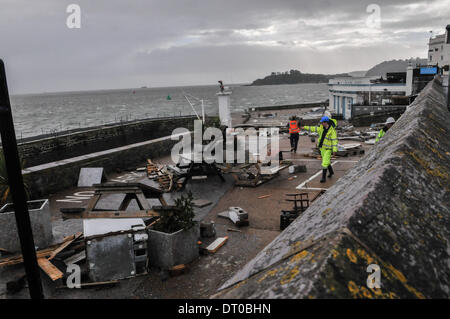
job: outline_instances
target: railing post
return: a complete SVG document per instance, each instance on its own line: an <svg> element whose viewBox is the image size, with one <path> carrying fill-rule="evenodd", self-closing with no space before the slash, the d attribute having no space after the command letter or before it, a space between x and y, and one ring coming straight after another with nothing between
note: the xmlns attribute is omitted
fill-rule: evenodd
<svg viewBox="0 0 450 319"><path fill-rule="evenodd" d="M449 69L447 76L447 107L450 112L450 71Z"/></svg>
<svg viewBox="0 0 450 319"><path fill-rule="evenodd" d="M0 131L9 185L11 192L17 226L29 289L30 295L32 299L44 299L39 267L37 261L34 242L24 186L19 155L13 121L4 64L0 58Z"/></svg>

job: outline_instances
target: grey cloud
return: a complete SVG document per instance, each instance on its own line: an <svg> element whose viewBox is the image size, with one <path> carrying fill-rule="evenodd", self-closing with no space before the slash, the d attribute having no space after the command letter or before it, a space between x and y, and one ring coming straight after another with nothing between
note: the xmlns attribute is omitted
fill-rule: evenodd
<svg viewBox="0 0 450 319"><path fill-rule="evenodd" d="M348 0L344 1L254 0L179 0L175 1L113 0L43 0L34 2L23 0L3 0L0 15L0 54L7 64L11 92L70 90L140 86L147 78L157 85L202 84L228 73L234 81L250 81L268 72L293 68L306 69L310 72L323 72L330 73L368 68L384 59L425 56L427 33L416 28L441 30L445 27L449 11L432 13L410 12L399 14L400 20L388 19L382 22L381 34L375 35L372 43L367 44L367 36L364 32L367 5L375 1ZM67 14L65 10L69 3L78 3L82 9L82 29L69 30L65 25ZM395 17L394 7L412 2L407 0L377 1L386 17ZM443 3L447 0L431 1L431 3ZM384 51L391 46L390 55ZM265 31L272 26L275 31ZM362 52L366 54L364 58L359 57Z"/></svg>

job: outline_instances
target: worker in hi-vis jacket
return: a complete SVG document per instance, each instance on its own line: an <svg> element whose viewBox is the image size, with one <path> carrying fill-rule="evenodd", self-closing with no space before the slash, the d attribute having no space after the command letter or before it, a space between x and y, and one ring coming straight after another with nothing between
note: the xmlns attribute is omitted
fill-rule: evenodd
<svg viewBox="0 0 450 319"><path fill-rule="evenodd" d="M290 137L291 152L292 152L296 153L299 139L299 135L300 129L299 121L296 116L292 116L288 124L289 131Z"/></svg>
<svg viewBox="0 0 450 319"><path fill-rule="evenodd" d="M390 117L386 120L385 125L381 130L380 130L375 142L377 143L386 133L391 126L395 123L395 119L392 117Z"/></svg>
<svg viewBox="0 0 450 319"><path fill-rule="evenodd" d="M318 141L318 147L320 151L322 159L322 179L319 181L322 183L326 182L326 177L327 169L329 172L328 178L333 177L334 173L331 164L331 156L336 154L338 142L336 130L332 124L330 118L326 116L323 116L320 121L320 126L305 126L301 128L310 132L316 132L319 134Z"/></svg>

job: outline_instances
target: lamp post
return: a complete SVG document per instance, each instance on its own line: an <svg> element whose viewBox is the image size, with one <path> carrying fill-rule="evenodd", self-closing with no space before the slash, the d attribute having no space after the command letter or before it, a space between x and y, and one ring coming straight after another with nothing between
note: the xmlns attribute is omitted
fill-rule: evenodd
<svg viewBox="0 0 450 319"><path fill-rule="evenodd" d="M43 299L44 297L36 255L34 242L24 186L19 155L18 152L9 96L7 85L5 68L2 60L0 58L0 131L9 185L11 192L16 221L21 247L29 289L31 299Z"/></svg>

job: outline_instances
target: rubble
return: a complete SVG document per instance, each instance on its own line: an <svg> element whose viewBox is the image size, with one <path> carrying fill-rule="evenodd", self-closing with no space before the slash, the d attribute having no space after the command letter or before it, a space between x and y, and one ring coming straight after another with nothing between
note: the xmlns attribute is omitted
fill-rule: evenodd
<svg viewBox="0 0 450 319"><path fill-rule="evenodd" d="M224 218L231 220L236 226L240 227L247 226L249 225L248 214L246 211L239 207L228 207L230 208L226 211L219 213L218 216Z"/></svg>
<svg viewBox="0 0 450 319"><path fill-rule="evenodd" d="M280 230L284 230L287 227L302 213L309 207L310 202L308 193L297 193L295 194L286 194L289 198L285 200L288 202L293 202L294 206L292 210L282 210L280 216Z"/></svg>

